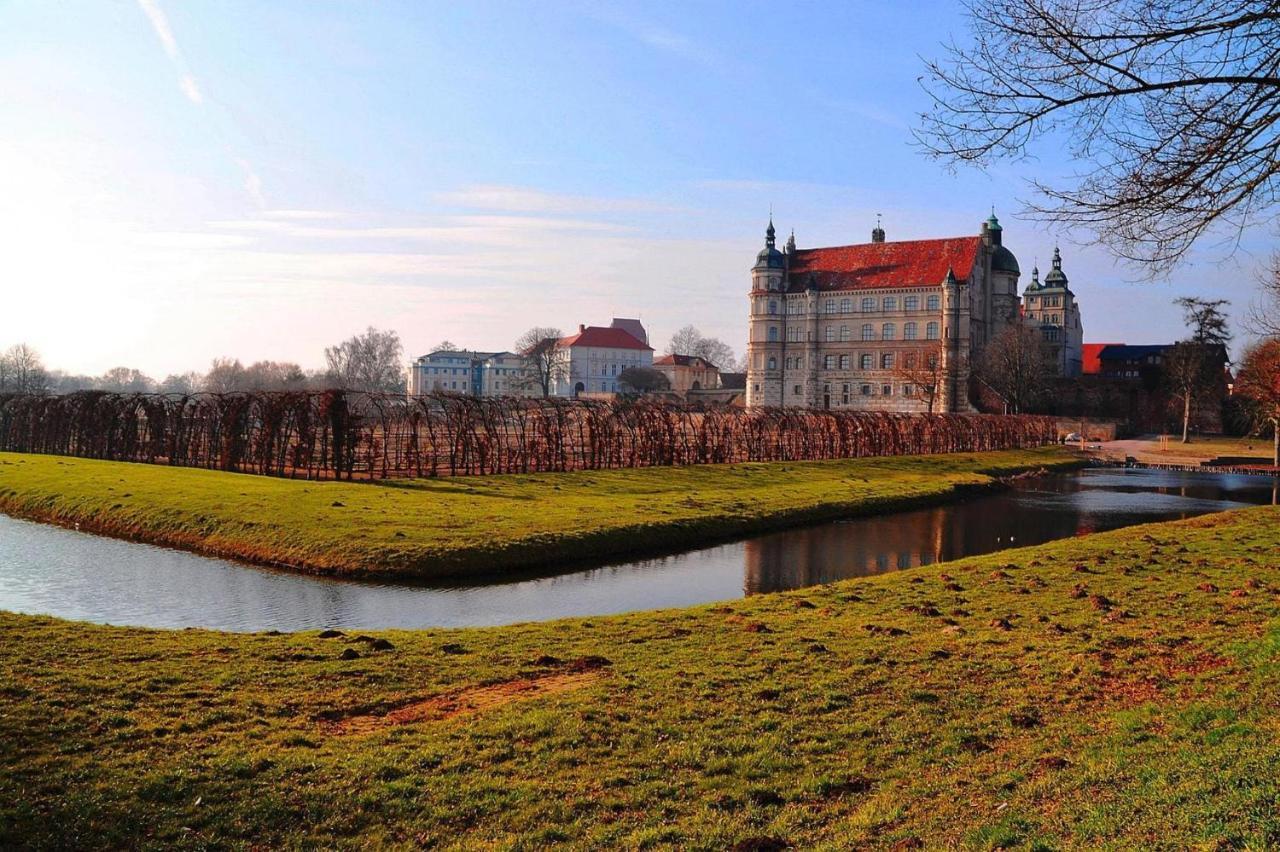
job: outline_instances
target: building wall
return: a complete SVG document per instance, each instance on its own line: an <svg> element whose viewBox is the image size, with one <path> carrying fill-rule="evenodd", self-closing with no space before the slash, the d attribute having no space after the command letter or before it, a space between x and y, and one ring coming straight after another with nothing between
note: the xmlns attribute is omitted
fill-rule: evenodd
<svg viewBox="0 0 1280 852"><path fill-rule="evenodd" d="M556 383L555 396L573 397L578 393L616 393L619 389L619 378L624 370L633 367L652 367L652 351L647 349L618 349L580 345L568 346L567 374Z"/></svg>

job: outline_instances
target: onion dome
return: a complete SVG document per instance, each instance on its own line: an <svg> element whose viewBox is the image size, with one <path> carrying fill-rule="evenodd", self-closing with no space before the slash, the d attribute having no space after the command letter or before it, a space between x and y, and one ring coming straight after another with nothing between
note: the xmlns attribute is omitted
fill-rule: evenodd
<svg viewBox="0 0 1280 852"><path fill-rule="evenodd" d="M771 217L766 232L766 247L758 253L755 268L783 269L786 265L783 253L776 249L775 230Z"/></svg>
<svg viewBox="0 0 1280 852"><path fill-rule="evenodd" d="M1044 287L1067 288L1068 284L1068 279L1061 267L1061 257L1058 247L1055 246L1052 262L1052 268L1045 277Z"/></svg>

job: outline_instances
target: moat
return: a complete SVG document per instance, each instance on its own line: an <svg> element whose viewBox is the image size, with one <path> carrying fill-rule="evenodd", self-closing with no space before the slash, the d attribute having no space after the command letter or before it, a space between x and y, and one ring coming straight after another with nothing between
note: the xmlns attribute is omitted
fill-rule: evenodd
<svg viewBox="0 0 1280 852"><path fill-rule="evenodd" d="M1150 522L1172 520L1277 500L1275 480L1224 474L1100 469L1020 480L1008 490L934 508L814 525L660 557L547 576L525 576L467 586L417 585L347 581L268 570L164 548L111 539L0 516L0 609L104 623L169 628L201 627L228 631L413 628L490 625L691 605L832 582Z"/></svg>

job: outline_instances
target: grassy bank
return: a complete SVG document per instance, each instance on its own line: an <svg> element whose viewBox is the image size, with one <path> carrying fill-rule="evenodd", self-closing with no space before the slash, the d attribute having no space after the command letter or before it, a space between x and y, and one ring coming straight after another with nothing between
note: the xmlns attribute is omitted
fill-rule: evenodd
<svg viewBox="0 0 1280 852"><path fill-rule="evenodd" d="M0 511L89 530L253 561L321 572L445 577L532 567L684 546L801 522L901 508L949 499L958 488L990 485L993 477L1031 469L1075 464L1065 451L1051 448L1038 450L818 462L727 465L364 483L307 482L201 470L0 452Z"/></svg>
<svg viewBox="0 0 1280 852"><path fill-rule="evenodd" d="M771 839L805 847L1143 847L1268 848L1280 841L1280 718L1276 686L1280 677L1280 509L1267 507L1121 531L713 607L490 629L385 633L380 647L359 636L243 635L111 628L0 614L0 846L438 846L443 848L658 847L722 849L743 841Z"/></svg>

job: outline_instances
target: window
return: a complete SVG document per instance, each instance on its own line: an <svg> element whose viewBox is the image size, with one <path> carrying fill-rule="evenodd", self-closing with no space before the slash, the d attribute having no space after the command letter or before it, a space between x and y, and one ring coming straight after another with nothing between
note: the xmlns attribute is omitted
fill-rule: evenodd
<svg viewBox="0 0 1280 852"><path fill-rule="evenodd" d="M883 309L886 311L892 311L897 309L897 297L889 296L883 299Z"/></svg>
<svg viewBox="0 0 1280 852"><path fill-rule="evenodd" d="M908 322L904 324L904 331L903 340L916 340L918 336L918 326L916 322Z"/></svg>
<svg viewBox="0 0 1280 852"><path fill-rule="evenodd" d="M798 397L802 392L801 385L798 384L793 386L793 394Z"/></svg>
<svg viewBox="0 0 1280 852"><path fill-rule="evenodd" d="M800 329L796 326L789 326L787 329L787 342L798 342Z"/></svg>
<svg viewBox="0 0 1280 852"><path fill-rule="evenodd" d="M825 340L828 342L833 342L835 339L835 334L836 330L834 326L829 325L825 329Z"/></svg>
<svg viewBox="0 0 1280 852"><path fill-rule="evenodd" d="M875 310L875 299L871 297L866 297L861 300L861 310L864 312L871 312Z"/></svg>
<svg viewBox="0 0 1280 852"><path fill-rule="evenodd" d="M770 301L768 304L768 315L777 315L777 301Z"/></svg>
<svg viewBox="0 0 1280 852"><path fill-rule="evenodd" d="M893 369L894 365L894 353L884 353L881 357L881 369Z"/></svg>
<svg viewBox="0 0 1280 852"><path fill-rule="evenodd" d="M908 384L903 386L902 390L903 396L910 397L914 395L914 389L912 385Z"/></svg>
<svg viewBox="0 0 1280 852"><path fill-rule="evenodd" d="M926 328L926 340L935 340L939 339L939 324L936 322L928 322Z"/></svg>
<svg viewBox="0 0 1280 852"><path fill-rule="evenodd" d="M778 338L778 330L776 326L770 326L768 329L768 342L777 342Z"/></svg>
<svg viewBox="0 0 1280 852"><path fill-rule="evenodd" d="M768 369L772 370L776 369L777 363L775 356L768 359Z"/></svg>
<svg viewBox="0 0 1280 852"><path fill-rule="evenodd" d="M831 355L825 355L824 358L823 365L825 370L830 370L834 368L835 360L835 356Z"/></svg>
<svg viewBox="0 0 1280 852"><path fill-rule="evenodd" d="M919 310L920 304L919 296L908 296L904 298L904 309L908 311L915 311Z"/></svg>
<svg viewBox="0 0 1280 852"><path fill-rule="evenodd" d="M868 396L872 395L872 386L868 384L863 384L860 389L860 393L864 396Z"/></svg>
<svg viewBox="0 0 1280 852"><path fill-rule="evenodd" d="M883 385L882 388L882 395L888 396L892 395L892 385Z"/></svg>
<svg viewBox="0 0 1280 852"><path fill-rule="evenodd" d="M839 356L839 365L840 369L845 370L849 369L850 363L850 356L846 354Z"/></svg>
<svg viewBox="0 0 1280 852"><path fill-rule="evenodd" d="M861 328L861 339L865 341L875 340L873 325L869 324L864 324Z"/></svg>
<svg viewBox="0 0 1280 852"><path fill-rule="evenodd" d="M850 384L842 384L842 404L848 405L850 401Z"/></svg>
<svg viewBox="0 0 1280 852"><path fill-rule="evenodd" d="M860 356L860 368L864 370L869 370L873 368L874 361L873 354L865 353Z"/></svg>
<svg viewBox="0 0 1280 852"><path fill-rule="evenodd" d="M846 314L852 312L852 300L849 298L843 298L840 303L840 312Z"/></svg>
<svg viewBox="0 0 1280 852"><path fill-rule="evenodd" d="M842 325L840 328L840 333L839 338L841 342L848 342L851 338L850 328L846 325Z"/></svg>
<svg viewBox="0 0 1280 852"><path fill-rule="evenodd" d="M940 310L940 296L936 295L931 295L927 297L927 310L932 311L936 311Z"/></svg>
<svg viewBox="0 0 1280 852"><path fill-rule="evenodd" d="M835 307L836 303L834 299L826 299L824 305L824 312L829 314L835 312Z"/></svg>
<svg viewBox="0 0 1280 852"><path fill-rule="evenodd" d="M894 340L896 336L896 326L892 323L884 323L882 326L882 340Z"/></svg>

